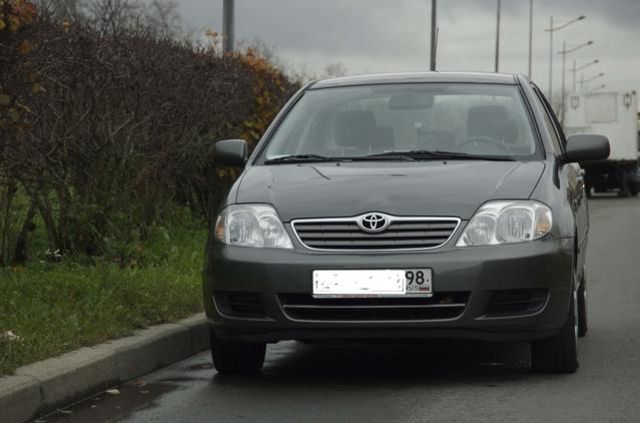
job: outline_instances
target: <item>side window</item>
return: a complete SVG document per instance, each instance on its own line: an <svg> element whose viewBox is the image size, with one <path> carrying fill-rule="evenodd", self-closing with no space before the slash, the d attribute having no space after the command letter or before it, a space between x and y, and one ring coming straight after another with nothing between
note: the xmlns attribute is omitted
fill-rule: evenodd
<svg viewBox="0 0 640 423"><path fill-rule="evenodd" d="M564 151L564 139L562 132L558 132L560 128L556 123L557 121L545 97L544 97L536 86L532 86L536 94L536 98L542 110L544 118L544 123L550 135L554 150L558 154L562 154Z"/></svg>

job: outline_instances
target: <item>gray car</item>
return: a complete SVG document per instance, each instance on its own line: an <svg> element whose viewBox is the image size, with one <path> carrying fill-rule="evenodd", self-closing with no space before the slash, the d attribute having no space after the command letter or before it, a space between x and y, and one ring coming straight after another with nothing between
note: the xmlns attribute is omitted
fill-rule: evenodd
<svg viewBox="0 0 640 423"><path fill-rule="evenodd" d="M263 365L266 344L289 339L318 342L325 340L462 338L490 341L531 341L533 369L548 372L573 372L578 368L577 339L587 331L585 256L589 229L587 201L579 162L608 158L609 142L599 135L575 135L566 139L549 103L536 85L520 75L464 73L411 73L347 77L311 83L295 94L270 126L250 157L243 140L224 140L215 144L216 163L245 168L223 202L208 243L203 288L214 366L222 374L259 372Z"/></svg>

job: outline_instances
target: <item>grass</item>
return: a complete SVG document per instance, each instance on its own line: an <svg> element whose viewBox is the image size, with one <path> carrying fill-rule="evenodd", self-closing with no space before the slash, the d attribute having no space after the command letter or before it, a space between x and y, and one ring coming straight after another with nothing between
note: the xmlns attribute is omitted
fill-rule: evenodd
<svg viewBox="0 0 640 423"><path fill-rule="evenodd" d="M136 329L183 318L202 310L201 279L206 232L203 228L169 229L157 227L149 241L136 247L140 252L141 261L126 266L104 259L79 260L67 259L57 263L35 260L22 267L0 269L0 376L9 374L18 367L82 347L129 335ZM20 340L10 340L1 334L12 331Z"/></svg>

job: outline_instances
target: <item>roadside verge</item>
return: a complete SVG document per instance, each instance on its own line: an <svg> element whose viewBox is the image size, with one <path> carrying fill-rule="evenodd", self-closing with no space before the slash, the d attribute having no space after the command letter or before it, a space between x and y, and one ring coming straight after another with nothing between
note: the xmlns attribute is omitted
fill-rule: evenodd
<svg viewBox="0 0 640 423"><path fill-rule="evenodd" d="M0 378L0 420L9 423L22 423L86 397L187 358L209 348L207 323L204 314L200 313L190 318L173 323L158 325L139 331L135 335L88 348L82 348L57 357L34 363L17 369L14 375Z"/></svg>

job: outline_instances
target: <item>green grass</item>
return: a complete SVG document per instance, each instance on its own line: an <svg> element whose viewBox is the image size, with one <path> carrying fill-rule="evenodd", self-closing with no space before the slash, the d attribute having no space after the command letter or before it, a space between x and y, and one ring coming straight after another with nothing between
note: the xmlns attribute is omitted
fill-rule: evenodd
<svg viewBox="0 0 640 423"><path fill-rule="evenodd" d="M159 323L178 320L202 310L201 279L206 232L203 228L181 229L168 229L157 227L149 241L136 247L140 260L125 266L108 259L65 259L57 264L36 259L21 267L0 269L0 375L9 374L18 367L85 346L90 346L112 339L129 335L136 329ZM10 341L1 335L9 330L22 339Z"/></svg>

